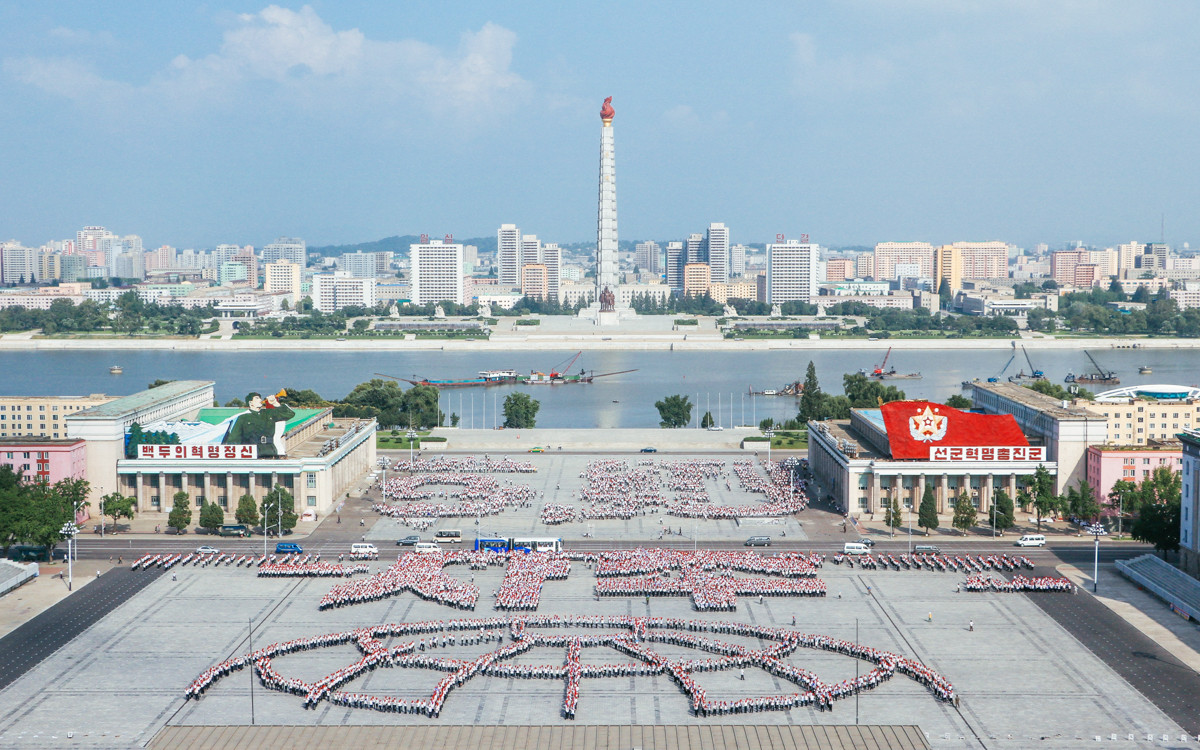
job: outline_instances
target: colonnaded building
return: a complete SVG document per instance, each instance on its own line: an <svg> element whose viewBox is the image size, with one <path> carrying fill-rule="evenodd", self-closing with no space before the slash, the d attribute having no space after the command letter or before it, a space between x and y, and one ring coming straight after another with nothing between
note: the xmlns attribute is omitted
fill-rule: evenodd
<svg viewBox="0 0 1200 750"><path fill-rule="evenodd" d="M990 512L995 491L1002 489L1015 499L1019 477L1033 474L1042 465L1052 474L1059 472L1057 462L1048 459L1046 446L1031 445L1012 414L977 414L926 401L897 401L883 404L879 409L853 409L849 420L809 421L809 458L821 499L831 499L843 512L881 513L894 496L903 508L917 509L927 486L933 486L939 514L950 513L956 499L966 491L981 514Z"/></svg>
<svg viewBox="0 0 1200 750"><path fill-rule="evenodd" d="M69 414L65 420L70 438L86 440L86 464L93 508L100 497L116 490L135 499L137 511L143 517L167 519L175 494L184 490L197 508L207 500L231 511L247 493L258 501L276 485L287 489L295 499L297 513L315 516L330 513L355 482L376 466L375 420L333 418L331 408L293 409L278 401L281 394L266 394L247 408L214 408L214 381L176 381Z"/></svg>

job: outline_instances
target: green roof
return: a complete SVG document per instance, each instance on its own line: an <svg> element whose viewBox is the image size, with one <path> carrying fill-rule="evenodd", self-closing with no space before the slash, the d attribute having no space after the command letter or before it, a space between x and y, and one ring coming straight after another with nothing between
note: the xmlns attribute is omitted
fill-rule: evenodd
<svg viewBox="0 0 1200 750"><path fill-rule="evenodd" d="M215 385L215 381L181 380L171 382L152 389L146 390L77 412L71 415L71 419L88 418L108 419L124 417L132 413L152 407L160 403Z"/></svg>
<svg viewBox="0 0 1200 750"><path fill-rule="evenodd" d="M213 424L217 424L235 415L247 411L243 408L220 407L222 408L206 408L199 411L197 421ZM285 432L289 432L295 428L322 413L326 409L294 408L295 416L286 423Z"/></svg>

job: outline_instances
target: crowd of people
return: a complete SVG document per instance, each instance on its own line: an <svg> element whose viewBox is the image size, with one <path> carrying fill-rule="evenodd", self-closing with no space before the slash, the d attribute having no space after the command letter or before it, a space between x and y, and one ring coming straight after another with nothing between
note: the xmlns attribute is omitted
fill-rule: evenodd
<svg viewBox="0 0 1200 750"><path fill-rule="evenodd" d="M505 479L503 483L491 476L461 472L428 472L394 477L381 482L380 491L385 501L417 501L434 499L456 501L453 505L443 502L405 502L395 505L386 502L374 504L373 510L383 515L404 520L410 524L429 519L459 517L480 517L496 515L508 507L530 507L539 494L528 485L517 484ZM425 487L442 485L461 487L461 490L426 490Z"/></svg>
<svg viewBox="0 0 1200 750"><path fill-rule="evenodd" d="M333 587L323 596L319 604L320 609L346 606L384 599L409 590L424 599L460 609L474 609L479 595L479 588L472 583L462 582L443 573L443 566L456 562L467 562L471 559L467 551L451 552L401 555L395 564L367 579L340 584Z"/></svg>
<svg viewBox="0 0 1200 750"><path fill-rule="evenodd" d="M354 574L359 573L366 574L370 572L368 565L361 563L350 565L343 565L326 562L315 562L317 563L275 564L260 565L257 572L258 577L349 577Z"/></svg>
<svg viewBox="0 0 1200 750"><path fill-rule="evenodd" d="M576 520L577 514L573 505L567 505L556 503L544 503L540 517L541 523L548 525L557 525L571 522Z"/></svg>
<svg viewBox="0 0 1200 750"><path fill-rule="evenodd" d="M865 569L878 570L927 570L939 572L949 572L982 573L987 570L1001 570L1012 572L1021 569L1033 569L1034 565L1028 558L1020 555L1010 556L1006 554L985 556L977 555L951 556L935 554L894 555L882 553L875 555L869 553L860 556L846 555L838 553L832 557L835 564L845 564L852 568L856 564Z"/></svg>
<svg viewBox="0 0 1200 750"><path fill-rule="evenodd" d="M494 608L506 610L535 610L539 603L544 581L552 579L564 579L569 575L571 559L567 554L559 552L531 552L509 556L501 586L495 597Z"/></svg>
<svg viewBox="0 0 1200 750"><path fill-rule="evenodd" d="M385 624L274 644L226 660L203 671L185 691L185 699L200 698L219 679L252 665L263 687L302 696L306 707L315 708L322 700L348 707L438 716L451 690L478 675L526 679L565 679L562 713L566 718L576 718L581 678L667 674L690 700L693 712L701 716L783 709L806 705L829 709L835 701L878 686L899 672L926 686L939 700L954 701L954 688L944 677L912 659L840 639L751 624L623 616L532 616ZM413 700L338 691L339 687L373 669L382 667L421 668L447 672L426 700ZM710 699L693 673L755 667L802 687L804 692L735 700ZM276 656L352 643L362 652L362 658L312 683L280 675L271 664ZM827 685L812 672L783 661L800 647L838 653L875 664L875 668L858 677ZM453 645L455 633L463 644L495 639L497 649L470 660L434 657L424 654L424 637L386 648L382 639L431 634L430 644ZM566 665L519 665L503 662L537 647L566 647ZM638 661L627 664L584 664L582 658L583 648L610 647L634 657ZM663 643L713 654L716 658L672 660L652 649L652 643ZM533 632L529 629L554 628L608 628L617 631L593 636ZM695 633L732 635L767 642L762 649L754 649ZM511 643L504 645L502 629L510 630Z"/></svg>
<svg viewBox="0 0 1200 750"><path fill-rule="evenodd" d="M430 459L416 459L412 461L398 461L390 467L393 471L416 473L451 473L455 472L480 473L536 473L536 468L531 462L513 460L506 456L499 459L492 459L487 453L482 458L478 456L446 457L441 456Z"/></svg>
<svg viewBox="0 0 1200 750"><path fill-rule="evenodd" d="M964 590L974 592L992 592L1015 593L1030 591L1059 592L1070 593L1075 592L1075 586L1069 579L1058 577L1035 577L1031 578L1021 575L1016 575L1010 580L1006 580L1001 577L984 574L969 576L963 586Z"/></svg>

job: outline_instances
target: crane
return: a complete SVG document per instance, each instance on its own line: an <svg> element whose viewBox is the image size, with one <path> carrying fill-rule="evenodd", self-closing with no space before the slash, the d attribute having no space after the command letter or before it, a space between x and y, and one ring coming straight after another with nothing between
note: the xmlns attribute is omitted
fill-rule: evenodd
<svg viewBox="0 0 1200 750"><path fill-rule="evenodd" d="M581 350L577 354L565 361L567 365L560 372L559 367L564 363L560 363L551 368L550 377L553 378L557 378L561 377L569 370L582 354ZM583 372L581 369L581 375Z"/></svg>
<svg viewBox="0 0 1200 750"><path fill-rule="evenodd" d="M1027 352L1024 346L1022 344L1021 349L1031 369L1031 376L1035 379L1044 379L1045 375L1043 371L1035 369Z"/></svg>
<svg viewBox="0 0 1200 750"><path fill-rule="evenodd" d="M1013 354L1002 369L999 372L996 376L987 378L987 382L992 383L999 382L1000 378L1009 367L1015 359L1015 354Z"/></svg>
<svg viewBox="0 0 1200 750"><path fill-rule="evenodd" d="M892 351L892 347L889 347L882 362L871 374L876 377L881 377L886 374L885 369L889 358Z"/></svg>

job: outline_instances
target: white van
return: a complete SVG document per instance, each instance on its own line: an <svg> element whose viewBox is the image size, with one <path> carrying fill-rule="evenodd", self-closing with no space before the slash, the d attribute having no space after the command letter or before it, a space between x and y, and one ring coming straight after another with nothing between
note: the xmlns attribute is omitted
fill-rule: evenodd
<svg viewBox="0 0 1200 750"><path fill-rule="evenodd" d="M844 544L843 553L849 555L859 555L868 554L870 550L867 545L857 542L846 542Z"/></svg>
<svg viewBox="0 0 1200 750"><path fill-rule="evenodd" d="M423 554L437 552L440 550L439 545L435 543L422 541L415 544L414 547L414 552L418 554Z"/></svg>
<svg viewBox="0 0 1200 750"><path fill-rule="evenodd" d="M1045 546L1046 542L1045 536L1041 534L1028 534L1023 536L1015 542L1015 546L1024 547L1030 547L1032 546L1041 547Z"/></svg>
<svg viewBox="0 0 1200 750"><path fill-rule="evenodd" d="M351 547L351 555L378 555L378 550L374 544L368 543L353 543Z"/></svg>
<svg viewBox="0 0 1200 750"><path fill-rule="evenodd" d="M435 532L435 541L441 543L460 543L462 540L462 534L461 530L451 529L443 529Z"/></svg>

